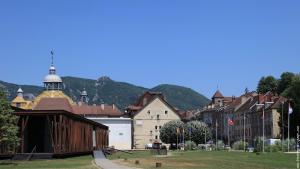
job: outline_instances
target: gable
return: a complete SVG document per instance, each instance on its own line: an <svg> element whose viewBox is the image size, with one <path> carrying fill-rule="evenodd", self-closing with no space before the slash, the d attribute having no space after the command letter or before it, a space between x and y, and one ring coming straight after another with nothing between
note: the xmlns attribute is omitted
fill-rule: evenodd
<svg viewBox="0 0 300 169"><path fill-rule="evenodd" d="M152 118L155 119L158 114L162 117L160 118L176 118L180 119L180 117L174 109L169 105L165 102L163 101L158 97L157 97L154 99L147 105L137 113L135 114L133 118L136 119L143 119L151 117L152 116L156 116ZM150 114L148 113L150 110Z"/></svg>

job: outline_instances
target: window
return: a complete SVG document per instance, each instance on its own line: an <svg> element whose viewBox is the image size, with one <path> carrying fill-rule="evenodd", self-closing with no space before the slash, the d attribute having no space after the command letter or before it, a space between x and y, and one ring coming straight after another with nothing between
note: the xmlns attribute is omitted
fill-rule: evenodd
<svg viewBox="0 0 300 169"><path fill-rule="evenodd" d="M168 111L165 111L166 116L168 113Z"/></svg>
<svg viewBox="0 0 300 169"><path fill-rule="evenodd" d="M156 134L155 139L158 139L158 136Z"/></svg>
<svg viewBox="0 0 300 169"><path fill-rule="evenodd" d="M147 113L150 115L150 111L149 109Z"/></svg>
<svg viewBox="0 0 300 169"><path fill-rule="evenodd" d="M157 116L157 120L159 120L160 116L158 114Z"/></svg>
<svg viewBox="0 0 300 169"><path fill-rule="evenodd" d="M159 128L157 127L159 126L155 126L155 129Z"/></svg>
<svg viewBox="0 0 300 169"><path fill-rule="evenodd" d="M159 129L161 129L161 126L159 126Z"/></svg>
<svg viewBox="0 0 300 169"><path fill-rule="evenodd" d="M16 103L16 107L20 108L21 107L21 103Z"/></svg>

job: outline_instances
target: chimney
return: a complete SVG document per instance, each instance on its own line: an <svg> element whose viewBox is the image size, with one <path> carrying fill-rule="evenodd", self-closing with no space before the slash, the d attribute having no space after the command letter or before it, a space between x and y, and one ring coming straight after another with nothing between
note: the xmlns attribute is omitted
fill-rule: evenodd
<svg viewBox="0 0 300 169"><path fill-rule="evenodd" d="M234 95L232 95L232 101L234 101L236 99Z"/></svg>
<svg viewBox="0 0 300 169"><path fill-rule="evenodd" d="M105 107L104 103L101 103L101 108L103 111Z"/></svg>
<svg viewBox="0 0 300 169"><path fill-rule="evenodd" d="M112 109L115 110L115 104L112 104Z"/></svg>

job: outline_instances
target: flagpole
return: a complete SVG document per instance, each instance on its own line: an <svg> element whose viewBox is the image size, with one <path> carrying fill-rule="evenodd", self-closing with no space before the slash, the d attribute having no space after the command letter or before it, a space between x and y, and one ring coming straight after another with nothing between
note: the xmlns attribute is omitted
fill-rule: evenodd
<svg viewBox="0 0 300 169"><path fill-rule="evenodd" d="M216 151L218 147L217 144L217 119L216 121Z"/></svg>
<svg viewBox="0 0 300 169"><path fill-rule="evenodd" d="M264 147L265 149L265 121L264 116L265 112L264 111L265 107L263 107L263 154L265 151Z"/></svg>
<svg viewBox="0 0 300 169"><path fill-rule="evenodd" d="M245 111L244 114L244 153L246 151L246 147L245 136L245 121L246 117L245 116Z"/></svg>
<svg viewBox="0 0 300 169"><path fill-rule="evenodd" d="M229 120L228 122L229 118L228 116L227 119L228 117L227 122L227 127L228 141L228 145L230 148L230 139L229 132L230 134L229 129Z"/></svg>
<svg viewBox="0 0 300 169"><path fill-rule="evenodd" d="M176 128L177 141L177 151L178 149L178 128Z"/></svg>
<svg viewBox="0 0 300 169"><path fill-rule="evenodd" d="M281 121L282 125L281 123L282 127L282 141L281 142L282 150L283 152L283 148L284 134L284 119L283 114L284 116L283 111L284 108L282 107L284 106L284 102L281 102L281 107L282 105L281 110L281 117L282 123Z"/></svg>
<svg viewBox="0 0 300 169"><path fill-rule="evenodd" d="M288 111L288 151L289 153L290 145L290 114ZM289 110L290 108L290 103L289 105Z"/></svg>
<svg viewBox="0 0 300 169"><path fill-rule="evenodd" d="M192 144L191 136L191 132L192 128L190 128L189 133L190 145L190 151L191 149L191 142Z"/></svg>
<svg viewBox="0 0 300 169"><path fill-rule="evenodd" d="M185 133L184 129L185 128L182 129L183 133L182 131L183 137L183 151L185 148L185 144L184 131Z"/></svg>

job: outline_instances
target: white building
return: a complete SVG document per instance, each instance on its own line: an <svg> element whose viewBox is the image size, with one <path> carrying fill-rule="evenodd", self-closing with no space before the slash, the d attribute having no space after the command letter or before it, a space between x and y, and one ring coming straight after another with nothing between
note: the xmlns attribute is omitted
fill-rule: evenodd
<svg viewBox="0 0 300 169"><path fill-rule="evenodd" d="M132 127L132 120L129 118L125 118L121 117L124 115L114 104L112 105L100 104L102 105L89 105L87 104L88 100L87 93L84 89L81 94L81 101L77 105L73 106L73 111L77 114L84 116L86 118L102 124L104 124L109 127L109 146L116 148L114 149L126 150L130 150L132 147L132 133L131 135Z"/></svg>
<svg viewBox="0 0 300 169"><path fill-rule="evenodd" d="M125 118L121 117L117 118L94 117L86 117L89 119L94 121L105 125L109 127L109 146L112 146L117 149L124 150L129 150L131 149L132 141L132 132L131 134L132 119L130 118Z"/></svg>

